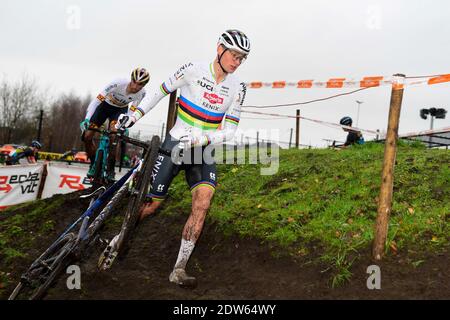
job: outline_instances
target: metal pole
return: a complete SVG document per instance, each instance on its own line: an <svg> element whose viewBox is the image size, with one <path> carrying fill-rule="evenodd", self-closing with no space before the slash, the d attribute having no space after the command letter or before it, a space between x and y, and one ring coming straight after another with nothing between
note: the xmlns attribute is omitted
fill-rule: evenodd
<svg viewBox="0 0 450 320"><path fill-rule="evenodd" d="M358 127L359 119L360 104L358 102L357 115L356 127Z"/></svg>
<svg viewBox="0 0 450 320"><path fill-rule="evenodd" d="M41 139L42 126L43 118L43 110L40 110L39 123L38 127L37 140L40 141Z"/></svg>
<svg viewBox="0 0 450 320"><path fill-rule="evenodd" d="M384 253L385 245L387 237L389 218L392 206L393 186L393 182L395 162L397 146L398 132L400 114L403 94L403 86L405 75L396 74L393 79L387 133L385 142L385 146L381 185L378 206L373 247L372 253L375 260L381 260Z"/></svg>
<svg viewBox="0 0 450 320"><path fill-rule="evenodd" d="M289 146L289 150L291 148L292 140L293 132L293 128L291 128L290 131L290 135Z"/></svg>
<svg viewBox="0 0 450 320"><path fill-rule="evenodd" d="M257 131L257 140L256 138L257 142L257 148L259 148L259 131Z"/></svg>
<svg viewBox="0 0 450 320"><path fill-rule="evenodd" d="M431 121L430 126L430 130L433 130L434 118L434 116L430 115ZM433 147L432 146L432 135L430 135L429 140L429 148Z"/></svg>
<svg viewBox="0 0 450 320"><path fill-rule="evenodd" d="M359 120L360 106L363 102L361 101L356 100L356 101L358 104L357 112L356 127L358 127Z"/></svg>
<svg viewBox="0 0 450 320"><path fill-rule="evenodd" d="M296 111L296 148L299 148L300 138L300 111L298 108Z"/></svg>

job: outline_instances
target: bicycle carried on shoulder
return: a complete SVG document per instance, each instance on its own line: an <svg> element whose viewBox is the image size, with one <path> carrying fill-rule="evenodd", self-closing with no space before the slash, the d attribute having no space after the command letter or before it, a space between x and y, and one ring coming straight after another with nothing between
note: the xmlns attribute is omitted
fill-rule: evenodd
<svg viewBox="0 0 450 320"><path fill-rule="evenodd" d="M142 147L146 150L144 158L140 160L138 164L112 185L96 199L82 215L59 236L41 256L33 262L26 272L22 274L20 281L11 294L9 300L18 298L41 299L58 276L62 270L75 261L79 261L86 252L88 247L97 242L99 238L98 231L120 202L125 196L130 195L130 200L126 209L124 222L125 230L121 242L126 242L137 220L138 210L147 192L151 171L159 150L160 139L157 135L153 137L150 144L124 136L122 138L128 142ZM91 223L88 222L95 214L109 199L107 204ZM74 232L75 228L81 222L78 232Z"/></svg>

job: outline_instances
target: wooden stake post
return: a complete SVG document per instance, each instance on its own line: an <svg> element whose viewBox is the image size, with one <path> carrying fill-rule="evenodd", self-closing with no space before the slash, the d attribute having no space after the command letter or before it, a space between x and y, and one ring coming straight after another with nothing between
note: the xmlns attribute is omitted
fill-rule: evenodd
<svg viewBox="0 0 450 320"><path fill-rule="evenodd" d="M400 113L403 95L403 84L405 75L399 74L395 74L393 80L389 114L387 134L385 142L384 160L383 164L382 181L380 191L373 247L373 258L376 260L381 260L383 256L388 232L388 228L389 218L392 206L394 168L395 164Z"/></svg>

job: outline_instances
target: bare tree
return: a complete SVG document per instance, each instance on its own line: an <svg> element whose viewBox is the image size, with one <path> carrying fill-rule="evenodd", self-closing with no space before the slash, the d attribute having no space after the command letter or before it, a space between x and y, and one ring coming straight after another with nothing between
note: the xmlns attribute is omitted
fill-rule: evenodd
<svg viewBox="0 0 450 320"><path fill-rule="evenodd" d="M19 81L13 83L8 81L5 75L0 84L0 143L10 143L13 141L17 143L24 143L25 137L20 133L29 132L30 120L32 125L36 123L36 119L32 119L33 115L36 115L36 111L44 107L47 98L46 93L38 88L35 80L24 74Z"/></svg>
<svg viewBox="0 0 450 320"><path fill-rule="evenodd" d="M46 117L45 125L44 135L48 149L54 152L64 152L73 148L81 149L82 145L80 135L79 123L84 119L87 107L90 101L89 97L82 98L72 93L70 94L62 94L51 106L49 113Z"/></svg>
<svg viewBox="0 0 450 320"><path fill-rule="evenodd" d="M79 125L80 121L84 119L87 107L90 101L90 96L80 97L72 93L68 94L61 94L57 99L52 99L48 94L49 89L44 90L38 87L36 80L24 74L19 81L15 82L9 81L5 75L0 82L0 144L6 143L29 144L32 140L37 138L40 110L44 111L41 141L44 145L44 150L51 152L64 152L73 148L82 149L83 145L80 138L80 132Z"/></svg>

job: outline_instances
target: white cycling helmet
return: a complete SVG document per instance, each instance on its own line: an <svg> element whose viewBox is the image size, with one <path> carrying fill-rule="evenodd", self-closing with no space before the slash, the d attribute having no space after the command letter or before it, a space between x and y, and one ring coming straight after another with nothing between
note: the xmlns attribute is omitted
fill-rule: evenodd
<svg viewBox="0 0 450 320"><path fill-rule="evenodd" d="M235 29L227 30L219 36L218 44L222 44L228 49L235 50L246 55L250 54L250 41L244 33Z"/></svg>
<svg viewBox="0 0 450 320"><path fill-rule="evenodd" d="M150 76L148 71L144 68L137 68L132 71L131 78L133 81L141 85L145 85L144 86L149 82Z"/></svg>

